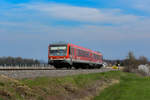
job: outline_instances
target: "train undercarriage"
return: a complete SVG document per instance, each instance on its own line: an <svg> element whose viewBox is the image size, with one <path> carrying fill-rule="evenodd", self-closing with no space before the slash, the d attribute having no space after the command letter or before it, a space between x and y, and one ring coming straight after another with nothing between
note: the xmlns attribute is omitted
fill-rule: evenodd
<svg viewBox="0 0 150 100"><path fill-rule="evenodd" d="M50 59L49 64L54 66L56 69L61 68L73 69L71 68L79 69L93 69L97 68L98 69L102 67L102 64L86 63L77 62L73 62L66 60L51 60Z"/></svg>

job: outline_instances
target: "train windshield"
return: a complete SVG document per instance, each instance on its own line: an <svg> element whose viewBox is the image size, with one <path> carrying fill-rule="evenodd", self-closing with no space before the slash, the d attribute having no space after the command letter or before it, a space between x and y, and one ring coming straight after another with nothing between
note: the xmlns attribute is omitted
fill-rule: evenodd
<svg viewBox="0 0 150 100"><path fill-rule="evenodd" d="M50 46L50 56L66 56L67 54L67 46Z"/></svg>

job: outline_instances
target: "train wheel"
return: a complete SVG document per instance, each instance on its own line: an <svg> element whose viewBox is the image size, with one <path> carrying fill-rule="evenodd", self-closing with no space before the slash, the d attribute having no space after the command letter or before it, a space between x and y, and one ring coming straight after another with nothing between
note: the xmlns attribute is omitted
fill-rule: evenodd
<svg viewBox="0 0 150 100"><path fill-rule="evenodd" d="M75 69L79 69L79 67L77 66L75 66Z"/></svg>
<svg viewBox="0 0 150 100"><path fill-rule="evenodd" d="M54 66L56 69L60 69L61 67L57 65L55 65Z"/></svg>
<svg viewBox="0 0 150 100"><path fill-rule="evenodd" d="M68 66L67 69L72 69L72 66Z"/></svg>

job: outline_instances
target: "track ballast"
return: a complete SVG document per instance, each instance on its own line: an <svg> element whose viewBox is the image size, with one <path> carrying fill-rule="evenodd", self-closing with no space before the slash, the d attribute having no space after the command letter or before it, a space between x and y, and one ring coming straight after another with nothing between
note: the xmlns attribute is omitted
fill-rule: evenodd
<svg viewBox="0 0 150 100"><path fill-rule="evenodd" d="M31 69L32 68L28 69L30 68L26 69L22 68L23 69L14 68L4 69L0 69L0 75L5 75L12 78L16 78L20 79L25 78L31 78L42 77L47 76L54 77L58 77L71 75L82 74L94 73L105 72L113 70L108 68L94 69L77 69L79 70L73 69L70 70L66 69L58 69L56 70L55 68L49 67L51 68L45 68Z"/></svg>

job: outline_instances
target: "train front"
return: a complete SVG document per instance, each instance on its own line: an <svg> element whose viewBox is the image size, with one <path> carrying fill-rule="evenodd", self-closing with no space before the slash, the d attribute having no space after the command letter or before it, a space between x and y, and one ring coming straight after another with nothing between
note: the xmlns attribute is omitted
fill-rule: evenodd
<svg viewBox="0 0 150 100"><path fill-rule="evenodd" d="M49 64L54 65L54 67L59 68L66 66L66 67L71 65L71 60L69 58L69 44L50 44L49 46L48 61Z"/></svg>

